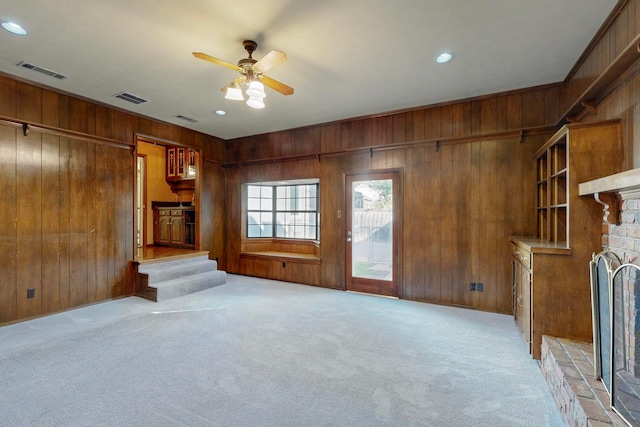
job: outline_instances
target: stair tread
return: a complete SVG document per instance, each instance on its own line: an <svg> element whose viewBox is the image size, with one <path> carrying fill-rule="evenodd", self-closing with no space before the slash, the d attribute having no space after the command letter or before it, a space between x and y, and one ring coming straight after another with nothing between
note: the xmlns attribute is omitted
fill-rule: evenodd
<svg viewBox="0 0 640 427"><path fill-rule="evenodd" d="M138 272L157 271L162 271L182 266L190 266L199 264L210 263L215 263L215 260L211 260L203 256L201 257L196 257L187 259L183 259L159 263L140 265Z"/></svg>

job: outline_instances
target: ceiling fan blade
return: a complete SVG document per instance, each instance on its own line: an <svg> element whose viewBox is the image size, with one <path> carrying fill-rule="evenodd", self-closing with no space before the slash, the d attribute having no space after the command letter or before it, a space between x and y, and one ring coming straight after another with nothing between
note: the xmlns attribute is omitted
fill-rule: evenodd
<svg viewBox="0 0 640 427"><path fill-rule="evenodd" d="M241 69L239 66L230 63L217 58L211 56L207 54L199 52L193 52L193 55L197 58L217 64L237 71Z"/></svg>
<svg viewBox="0 0 640 427"><path fill-rule="evenodd" d="M259 72L263 73L272 68L286 61L287 57L285 53L280 51L273 50L270 52L261 59L254 64L253 68Z"/></svg>
<svg viewBox="0 0 640 427"><path fill-rule="evenodd" d="M272 89L277 91L284 95L291 95L295 92L293 88L271 78L260 74L259 78L264 84Z"/></svg>

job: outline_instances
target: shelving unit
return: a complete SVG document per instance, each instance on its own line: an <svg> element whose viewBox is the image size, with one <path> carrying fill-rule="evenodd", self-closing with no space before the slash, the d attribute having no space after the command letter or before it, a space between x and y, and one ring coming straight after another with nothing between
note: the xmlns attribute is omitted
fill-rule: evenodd
<svg viewBox="0 0 640 427"><path fill-rule="evenodd" d="M538 170L537 190L538 232L540 238L552 242L565 242L569 246L569 230L567 226L568 210L568 196L567 177L568 173L567 162L567 136L564 132L555 142L540 154L536 161Z"/></svg>
<svg viewBox="0 0 640 427"><path fill-rule="evenodd" d="M584 341L591 341L589 269L590 254L600 251L602 215L600 207L593 199L579 195L578 188L579 183L619 172L622 166L622 147L619 121L566 124L555 134L534 154L533 159L536 163L536 200L537 236L511 237L511 253L514 318L533 357L540 359L542 335L548 335Z"/></svg>

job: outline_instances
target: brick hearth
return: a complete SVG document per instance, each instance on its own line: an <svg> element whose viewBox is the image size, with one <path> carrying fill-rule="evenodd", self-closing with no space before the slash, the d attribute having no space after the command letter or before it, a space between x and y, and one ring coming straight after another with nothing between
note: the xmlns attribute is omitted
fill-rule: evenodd
<svg viewBox="0 0 640 427"><path fill-rule="evenodd" d="M584 426L593 427L628 426L610 407L610 398L606 391L602 382L594 377L593 348L592 343L585 343L564 339L544 336L542 342L541 367L556 402L566 425L580 427Z"/></svg>

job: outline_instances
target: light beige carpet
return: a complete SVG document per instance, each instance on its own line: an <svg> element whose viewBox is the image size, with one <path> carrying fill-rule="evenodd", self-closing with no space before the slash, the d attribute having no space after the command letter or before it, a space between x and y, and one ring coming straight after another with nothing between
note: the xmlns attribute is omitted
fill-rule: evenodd
<svg viewBox="0 0 640 427"><path fill-rule="evenodd" d="M537 363L527 355L511 316L369 296L232 275L228 275L227 284L157 304L137 298L123 299L0 328L0 424L4 426L476 426L563 426Z"/></svg>

